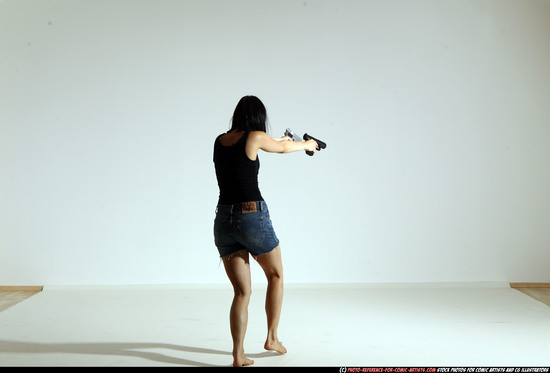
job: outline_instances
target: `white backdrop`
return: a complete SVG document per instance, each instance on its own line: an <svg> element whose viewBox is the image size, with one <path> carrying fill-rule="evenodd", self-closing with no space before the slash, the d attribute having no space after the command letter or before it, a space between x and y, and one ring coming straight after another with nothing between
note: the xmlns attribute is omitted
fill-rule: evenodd
<svg viewBox="0 0 550 373"><path fill-rule="evenodd" d="M212 225L218 192L212 160L212 146L216 135L227 130L234 107L243 94L260 96L268 110L272 135L279 137L287 126L301 134L307 132L328 142L328 148L315 156L261 154L260 184L282 246L287 283L529 281L550 282L550 1L511 1L223 0L80 0L0 0L0 285L210 283L228 283L213 242ZM263 281L258 265L253 265L254 282Z"/></svg>

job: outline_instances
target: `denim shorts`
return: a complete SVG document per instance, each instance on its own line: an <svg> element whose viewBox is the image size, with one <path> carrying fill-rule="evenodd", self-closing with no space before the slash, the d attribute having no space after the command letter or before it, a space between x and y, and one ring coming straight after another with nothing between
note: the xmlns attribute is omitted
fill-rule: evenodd
<svg viewBox="0 0 550 373"><path fill-rule="evenodd" d="M270 217L267 205L264 201L256 201L255 212L242 212L242 204L228 205L218 205L214 225L214 239L221 258L222 257L244 249L251 253L254 257L268 253L274 249L279 245L279 241L274 231Z"/></svg>

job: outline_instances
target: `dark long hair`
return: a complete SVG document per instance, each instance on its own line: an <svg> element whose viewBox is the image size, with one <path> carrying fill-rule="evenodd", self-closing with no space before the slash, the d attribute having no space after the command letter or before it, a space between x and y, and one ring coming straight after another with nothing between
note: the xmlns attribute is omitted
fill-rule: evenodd
<svg viewBox="0 0 550 373"><path fill-rule="evenodd" d="M236 107L232 119L232 123L231 130L243 131L247 132L254 131L262 131L267 133L267 114L265 106L260 99L254 96L245 96L241 98Z"/></svg>

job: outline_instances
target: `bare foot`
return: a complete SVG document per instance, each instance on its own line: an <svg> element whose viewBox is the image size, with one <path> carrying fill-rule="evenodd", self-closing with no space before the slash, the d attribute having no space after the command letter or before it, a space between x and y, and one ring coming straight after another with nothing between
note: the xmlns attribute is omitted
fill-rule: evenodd
<svg viewBox="0 0 550 373"><path fill-rule="evenodd" d="M266 350L275 351L281 354L283 354L287 353L287 351L280 341L268 342L267 340L264 346L264 347Z"/></svg>
<svg viewBox="0 0 550 373"><path fill-rule="evenodd" d="M243 355L244 356L240 356L234 359L233 366L236 367L248 366L254 364L254 361L250 359Z"/></svg>

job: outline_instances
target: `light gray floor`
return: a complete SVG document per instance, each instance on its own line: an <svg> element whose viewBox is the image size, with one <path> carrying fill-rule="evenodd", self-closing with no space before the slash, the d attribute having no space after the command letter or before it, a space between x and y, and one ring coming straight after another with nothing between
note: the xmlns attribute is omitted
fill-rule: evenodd
<svg viewBox="0 0 550 373"><path fill-rule="evenodd" d="M446 286L298 285L287 285L279 336L289 351L285 356L263 351L266 325L264 310L265 285L256 285L253 290L245 348L248 356L255 360L255 366L550 366L550 307L506 286ZM45 287L42 292L0 313L0 366L228 366L232 363L228 316L233 291L227 286L188 285L184 286L165 286Z"/></svg>

